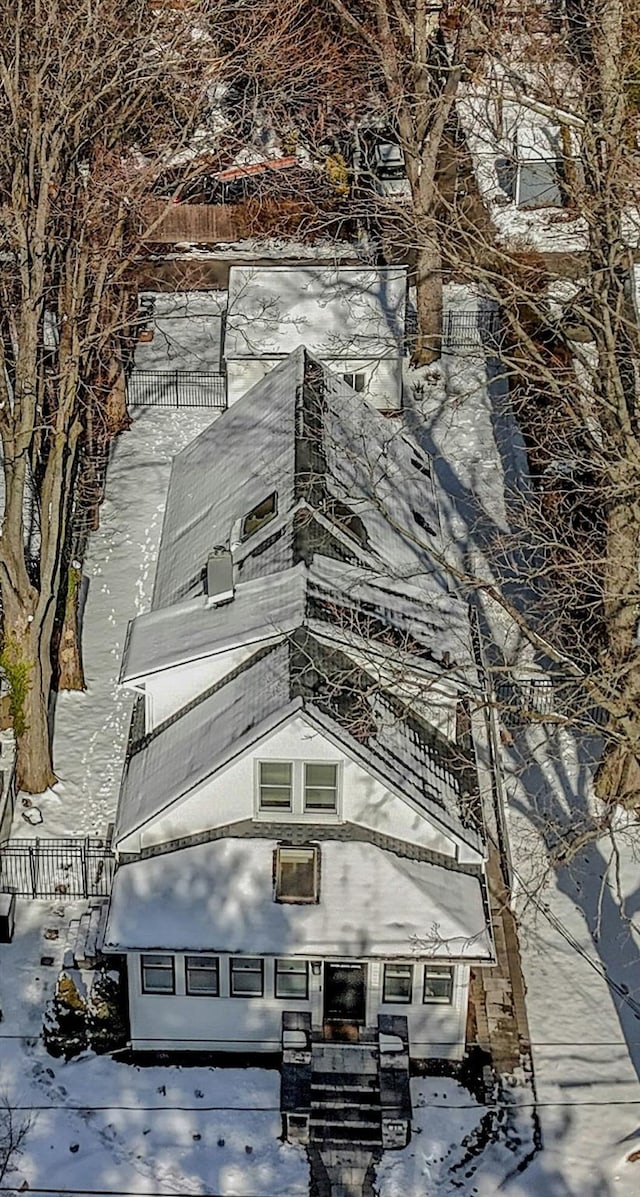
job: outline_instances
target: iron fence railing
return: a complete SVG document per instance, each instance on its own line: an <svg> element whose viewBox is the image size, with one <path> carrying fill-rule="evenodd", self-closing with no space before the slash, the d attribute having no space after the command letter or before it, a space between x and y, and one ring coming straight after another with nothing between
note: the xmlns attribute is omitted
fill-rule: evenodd
<svg viewBox="0 0 640 1197"><path fill-rule="evenodd" d="M69 837L49 839L9 839L0 845L0 889L30 898L95 897L109 897L115 868L115 858L109 845L102 839L91 837L80 838Z"/></svg>
<svg viewBox="0 0 640 1197"><path fill-rule="evenodd" d="M499 350L502 342L502 328L499 312L494 309L480 308L468 311L445 311L443 315L443 349L447 352L468 349L477 349L483 352L494 353Z"/></svg>
<svg viewBox="0 0 640 1197"><path fill-rule="evenodd" d="M226 378L222 373L191 371L168 371L134 370L127 379L127 399L129 406L156 406L174 408L210 408L223 410L227 407Z"/></svg>

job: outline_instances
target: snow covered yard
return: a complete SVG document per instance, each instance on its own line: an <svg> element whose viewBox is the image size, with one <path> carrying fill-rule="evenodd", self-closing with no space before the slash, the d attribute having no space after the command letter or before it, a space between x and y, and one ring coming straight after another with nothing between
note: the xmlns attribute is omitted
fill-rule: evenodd
<svg viewBox="0 0 640 1197"><path fill-rule="evenodd" d="M304 1150L280 1142L279 1075L275 1070L164 1066L140 1067L87 1053L69 1062L49 1057L38 1037L45 1001L51 996L62 957L66 927L78 904L58 908L48 903L19 901L14 943L1 948L0 1003L4 1015L0 1030L0 1097L6 1097L14 1108L16 1122L31 1121L22 1153L4 1181L19 1189L25 1180L29 1188L54 1197L61 1190L83 1194L96 1190L115 1194L216 1194L227 1197L255 1194L263 1197L302 1197L308 1193L308 1167ZM45 939L45 929L59 930L58 939ZM54 956L54 965L39 965L42 956Z"/></svg>
<svg viewBox="0 0 640 1197"><path fill-rule="evenodd" d="M132 700L130 692L118 689L117 682L128 621L149 607L172 457L220 414L212 409L165 409L158 407L133 408L133 427L116 439L108 471L105 500L101 508L99 529L90 538L84 569L89 585L83 623L83 651L87 688L85 693L63 693L58 696L55 716L54 765L59 781L49 792L33 800L43 815L43 823L32 827L25 821L18 801L13 832L15 836L104 834L115 813L130 720Z"/></svg>

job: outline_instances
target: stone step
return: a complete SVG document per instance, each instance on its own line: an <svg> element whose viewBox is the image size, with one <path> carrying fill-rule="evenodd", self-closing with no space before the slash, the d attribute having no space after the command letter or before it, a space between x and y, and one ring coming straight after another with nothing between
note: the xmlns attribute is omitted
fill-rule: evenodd
<svg viewBox="0 0 640 1197"><path fill-rule="evenodd" d="M311 1108L310 1125L340 1125L347 1122L356 1123L363 1126L380 1125L381 1119L381 1113L380 1108L364 1109L358 1106L332 1107L328 1109L320 1109L312 1104Z"/></svg>
<svg viewBox="0 0 640 1197"><path fill-rule="evenodd" d="M352 1094L341 1091L333 1093L325 1090L311 1091L311 1108L325 1109L353 1107L358 1108L375 1108L380 1102L380 1092L366 1091L359 1091Z"/></svg>
<svg viewBox="0 0 640 1197"><path fill-rule="evenodd" d="M334 1144L353 1146L368 1146L381 1144L382 1139L381 1124L374 1125L366 1123L348 1122L350 1123L332 1124L322 1123L318 1125L310 1124L310 1138L315 1142L327 1146Z"/></svg>
<svg viewBox="0 0 640 1197"><path fill-rule="evenodd" d="M343 1073L314 1071L312 1071L311 1088L325 1088L333 1090L345 1090L368 1091L377 1090L379 1086L378 1073L373 1074Z"/></svg>

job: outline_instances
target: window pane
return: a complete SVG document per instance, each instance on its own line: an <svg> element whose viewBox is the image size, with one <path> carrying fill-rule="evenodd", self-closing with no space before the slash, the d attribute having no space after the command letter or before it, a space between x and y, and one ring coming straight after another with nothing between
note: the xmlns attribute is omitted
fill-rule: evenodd
<svg viewBox="0 0 640 1197"><path fill-rule="evenodd" d="M172 969L172 957L169 955L143 955L142 959L142 963L144 967L150 966L151 967L165 968Z"/></svg>
<svg viewBox="0 0 640 1197"><path fill-rule="evenodd" d="M305 765L305 778L307 787L331 787L335 788L336 784L337 765L311 763Z"/></svg>
<svg viewBox="0 0 640 1197"><path fill-rule="evenodd" d="M424 1001L434 1001L451 1002L453 986L453 968L445 966L425 966L424 995Z"/></svg>
<svg viewBox="0 0 640 1197"><path fill-rule="evenodd" d="M306 787L305 796L305 807L308 809L323 809L336 810L336 793L335 789L323 789Z"/></svg>
<svg viewBox="0 0 640 1197"><path fill-rule="evenodd" d="M413 969L411 965L385 965L384 972L383 1001L392 1002L411 1002L412 990L412 979Z"/></svg>
<svg viewBox="0 0 640 1197"><path fill-rule="evenodd" d="M272 786L261 786L260 797L260 804L261 808L272 809L290 809L291 805L291 790L288 788Z"/></svg>
<svg viewBox="0 0 640 1197"><path fill-rule="evenodd" d="M273 492L244 517L241 534L243 540L247 538L257 531L275 517L277 510L277 494Z"/></svg>
<svg viewBox="0 0 640 1197"><path fill-rule="evenodd" d="M291 786L291 775L292 767L290 763L278 762L262 762L260 765L261 785L284 786Z"/></svg>

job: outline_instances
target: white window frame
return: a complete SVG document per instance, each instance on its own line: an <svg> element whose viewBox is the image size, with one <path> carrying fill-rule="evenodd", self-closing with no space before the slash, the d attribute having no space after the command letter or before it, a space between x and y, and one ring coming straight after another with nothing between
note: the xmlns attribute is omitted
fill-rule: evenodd
<svg viewBox="0 0 640 1197"><path fill-rule="evenodd" d="M414 964L404 961L386 961L383 966L382 1002L385 1004L400 1004L404 1005L411 1004L413 1000L414 970ZM402 970L402 975L406 975L405 970L408 970L408 978L409 982L408 993L407 997L387 997L387 978L388 974L392 974L394 969L398 969Z"/></svg>
<svg viewBox="0 0 640 1197"><path fill-rule="evenodd" d="M309 961L292 957L286 958L276 958L274 966L274 997L279 1000L286 1001L309 1001ZM278 991L280 978L290 976L304 976L305 982L305 989L304 994L285 994ZM293 969L282 966L297 966Z"/></svg>
<svg viewBox="0 0 640 1197"><path fill-rule="evenodd" d="M320 850L318 844L304 844L300 845L278 844L274 853L274 869L273 873L274 887L274 901L287 905L313 905L319 903L320 875ZM314 891L312 895L292 895L281 892L281 885L282 865L288 853L294 854L303 852L313 853L313 869Z"/></svg>
<svg viewBox="0 0 640 1197"><path fill-rule="evenodd" d="M229 958L229 996L233 998L251 999L264 998L265 990L265 976L264 959L259 957L234 956ZM239 992L235 990L234 985L235 977L244 975L243 973L254 976L259 974L261 982L260 991L251 991ZM257 967L248 968L234 967L244 961L257 961Z"/></svg>
<svg viewBox="0 0 640 1197"><path fill-rule="evenodd" d="M342 820L342 760L276 759L261 758L255 762L254 811L256 818L265 821L294 821L318 823L334 823ZM261 768L263 764L291 765L292 791L291 808L262 808L261 803ZM336 771L335 795L336 795L335 809L321 808L305 809L306 769L309 765L324 765L334 767Z"/></svg>
<svg viewBox="0 0 640 1197"><path fill-rule="evenodd" d="M357 393L364 393L367 388L367 373L362 370L348 371L342 373L342 379Z"/></svg>
<svg viewBox="0 0 640 1197"><path fill-rule="evenodd" d="M140 957L141 992L145 995L160 996L174 996L176 992L176 977L175 958L172 954L162 953L143 953ZM171 988L155 988L147 982L147 970L165 973L171 977ZM154 960L161 963L151 964Z"/></svg>
<svg viewBox="0 0 640 1197"><path fill-rule="evenodd" d="M423 1004L434 1004L452 1005L453 1001L455 986L455 970L454 966L447 964L443 964L434 961L424 964L423 983L423 990L422 994ZM430 996L426 994L427 982L430 973L436 973L442 975L448 972L450 980L450 991L448 996Z"/></svg>
<svg viewBox="0 0 640 1197"><path fill-rule="evenodd" d="M218 956L212 955L200 955L187 954L184 961L185 973L185 992L186 996L205 997L220 997L220 960ZM190 986L190 979L193 973L206 972L215 972L216 978L216 989L198 989ZM210 961L215 961L215 965L211 965Z"/></svg>
<svg viewBox="0 0 640 1197"><path fill-rule="evenodd" d="M292 813L294 809L295 773L293 761L280 760L261 760L256 763L257 784L256 788L257 792L256 799L258 812L264 817L286 817ZM262 807L262 790L287 788L286 785L272 785L262 781L262 765L276 765L288 767L290 771L290 787L291 795L289 807Z"/></svg>

